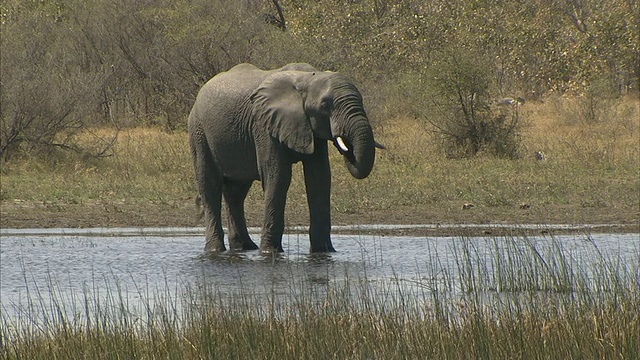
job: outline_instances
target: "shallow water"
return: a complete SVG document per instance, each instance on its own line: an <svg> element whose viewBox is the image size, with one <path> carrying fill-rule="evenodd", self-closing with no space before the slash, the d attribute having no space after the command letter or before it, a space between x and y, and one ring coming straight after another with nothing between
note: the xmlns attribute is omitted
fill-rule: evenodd
<svg viewBox="0 0 640 360"><path fill-rule="evenodd" d="M204 286L214 289L220 298L248 292L259 298L261 294L275 298L290 299L298 294L311 293L326 296L328 290L350 282L357 284L364 281L386 297L438 289L451 292L462 291L460 286L450 282L461 270L459 261L464 254L471 254L475 266L483 267L506 247L533 248L543 256L558 250L566 254L573 271L577 268L593 269L603 257L621 265L632 264L637 270L640 259L640 238L638 234L604 234L531 237L521 240L497 237L462 238L448 237L407 237L356 235L332 235L337 254L312 255L308 253L308 236L295 234L285 235L283 242L285 253L276 256L263 256L257 251L212 255L203 253L204 240L201 233L193 234L191 229L96 229L84 232L39 230L28 231L3 231L0 241L0 297L4 322L12 322L34 312L43 318L54 309L71 315L83 312L82 306L89 300L112 307L125 302L130 311L147 311L159 302L171 302L171 307L179 308L178 299L191 289ZM486 289L501 290L488 282ZM390 286L403 291L389 291Z"/></svg>

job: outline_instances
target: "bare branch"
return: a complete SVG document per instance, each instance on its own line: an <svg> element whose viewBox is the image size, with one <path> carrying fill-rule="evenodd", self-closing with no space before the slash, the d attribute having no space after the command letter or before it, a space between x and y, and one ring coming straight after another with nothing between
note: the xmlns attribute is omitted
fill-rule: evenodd
<svg viewBox="0 0 640 360"><path fill-rule="evenodd" d="M282 6L280 5L278 0L272 0L278 14L278 25L283 31L286 30L286 23L283 12Z"/></svg>
<svg viewBox="0 0 640 360"><path fill-rule="evenodd" d="M565 0L567 7L564 11L565 14L569 16L577 30L583 33L588 34L589 30L587 23L587 19L589 14L588 11L587 6L584 0Z"/></svg>

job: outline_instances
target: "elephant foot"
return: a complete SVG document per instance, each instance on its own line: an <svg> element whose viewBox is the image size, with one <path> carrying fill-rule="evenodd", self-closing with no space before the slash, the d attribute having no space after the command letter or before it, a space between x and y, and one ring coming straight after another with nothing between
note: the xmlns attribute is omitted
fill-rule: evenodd
<svg viewBox="0 0 640 360"><path fill-rule="evenodd" d="M267 234L263 233L260 244L260 249L261 253L265 254L280 253L284 252L282 245L282 234L275 236L267 233Z"/></svg>
<svg viewBox="0 0 640 360"><path fill-rule="evenodd" d="M243 244L242 247L243 250L255 250L259 249L258 245L256 244L252 241Z"/></svg>
<svg viewBox="0 0 640 360"><path fill-rule="evenodd" d="M243 241L231 241L230 239L230 249L236 251L244 251L255 250L259 249L258 245L254 243L251 239L247 239Z"/></svg>
<svg viewBox="0 0 640 360"><path fill-rule="evenodd" d="M229 237L229 249L236 251L257 250L258 246L251 239L247 233L245 236L232 234Z"/></svg>
<svg viewBox="0 0 640 360"><path fill-rule="evenodd" d="M312 232L310 235L310 253L325 253L336 252L332 244L331 237L325 234L319 235L314 235Z"/></svg>
<svg viewBox="0 0 640 360"><path fill-rule="evenodd" d="M260 250L263 255L273 254L277 253L281 253L284 252L282 246L275 247L271 246L269 246L261 245Z"/></svg>
<svg viewBox="0 0 640 360"><path fill-rule="evenodd" d="M326 245L318 246L311 246L310 251L312 253L327 253L336 252L336 251L332 245L330 244Z"/></svg>
<svg viewBox="0 0 640 360"><path fill-rule="evenodd" d="M206 242L204 250L207 252L222 252L226 251L226 248L223 242L217 241L208 241Z"/></svg>

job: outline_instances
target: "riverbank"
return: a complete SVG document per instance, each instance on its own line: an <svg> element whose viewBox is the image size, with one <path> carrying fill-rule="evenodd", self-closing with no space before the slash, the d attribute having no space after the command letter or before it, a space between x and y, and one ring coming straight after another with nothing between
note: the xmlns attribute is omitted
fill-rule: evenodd
<svg viewBox="0 0 640 360"><path fill-rule="evenodd" d="M355 214L333 213L334 233L366 233L384 235L440 236L455 235L498 235L516 231L522 233L566 233L587 232L640 233L640 225L637 212L631 211L605 212L567 206L549 206L541 208L480 208L466 209L451 204L447 207L428 208L415 206L383 211L379 210ZM109 203L104 201L85 204L38 203L17 201L13 203L3 202L1 228L8 229L51 228L127 228L168 227L189 228L203 226L202 221L198 219L196 208L191 199L165 204L151 203L143 204ZM287 213L288 232L301 232L308 223L307 214L301 211ZM261 204L255 204L247 209L249 226L259 227L262 216ZM435 226L390 228L362 227L356 230L347 227L354 224L371 225L381 224L412 225L431 224ZM572 225L566 227L544 225Z"/></svg>

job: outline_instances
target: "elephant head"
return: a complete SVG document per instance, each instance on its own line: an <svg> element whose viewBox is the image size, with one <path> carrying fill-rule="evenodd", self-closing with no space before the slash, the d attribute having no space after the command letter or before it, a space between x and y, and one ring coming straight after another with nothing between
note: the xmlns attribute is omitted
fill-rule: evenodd
<svg viewBox="0 0 640 360"><path fill-rule="evenodd" d="M361 94L349 79L336 72L282 71L273 73L264 80L251 96L255 118L264 126L269 134L294 151L304 154L312 154L315 149L315 142L321 140L331 140L344 158L348 169L355 178L361 179L368 176L373 167L375 155L375 147L382 147L374 141L373 132L364 108Z"/></svg>

